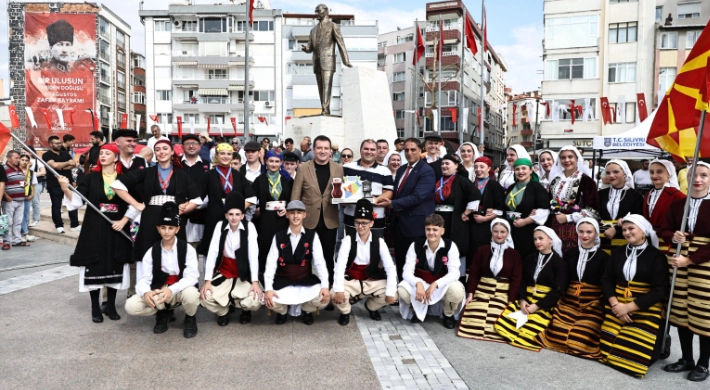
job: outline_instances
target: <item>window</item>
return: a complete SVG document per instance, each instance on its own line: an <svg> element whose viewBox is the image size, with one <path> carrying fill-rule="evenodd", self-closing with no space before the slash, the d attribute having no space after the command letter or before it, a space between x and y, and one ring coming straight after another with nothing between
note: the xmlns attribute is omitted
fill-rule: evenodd
<svg viewBox="0 0 710 390"><path fill-rule="evenodd" d="M145 58L141 56L134 56L133 59L133 67L136 68L140 68L144 69L145 67Z"/></svg>
<svg viewBox="0 0 710 390"><path fill-rule="evenodd" d="M406 59L406 53L398 53L394 55L394 63L400 63L405 61Z"/></svg>
<svg viewBox="0 0 710 390"><path fill-rule="evenodd" d="M116 42L117 46L121 47L121 48L125 47L125 34L120 31L116 31Z"/></svg>
<svg viewBox="0 0 710 390"><path fill-rule="evenodd" d="M700 35L702 31L701 30L698 30L694 31L687 31L686 34L686 49L692 49Z"/></svg>
<svg viewBox="0 0 710 390"><path fill-rule="evenodd" d="M550 18L545 19L545 38L544 42L545 48L550 49L583 47L598 46L599 29L598 25L599 15L593 15L591 16L564 17Z"/></svg>
<svg viewBox="0 0 710 390"><path fill-rule="evenodd" d="M662 23L663 19L663 7L661 6L657 6L655 10L655 21L658 23Z"/></svg>
<svg viewBox="0 0 710 390"><path fill-rule="evenodd" d="M110 27L107 21L103 18L99 18L99 33L104 36L108 36L110 32Z"/></svg>
<svg viewBox="0 0 710 390"><path fill-rule="evenodd" d="M225 117L224 114L210 114L212 115L208 115L210 122L211 125L218 125L219 123L220 118L223 124L226 122L224 121Z"/></svg>
<svg viewBox="0 0 710 390"><path fill-rule="evenodd" d="M313 69L312 64L306 63L292 63L290 64L289 65L289 74L296 75L309 75L313 74Z"/></svg>
<svg viewBox="0 0 710 390"><path fill-rule="evenodd" d="M197 21L183 21L182 24L182 31L187 32L192 32L197 31L198 24Z"/></svg>
<svg viewBox="0 0 710 390"><path fill-rule="evenodd" d="M207 79L212 80L224 80L228 79L227 69L209 69L207 73Z"/></svg>
<svg viewBox="0 0 710 390"><path fill-rule="evenodd" d="M110 96L110 90L108 87L102 86L99 89L99 99L101 103L108 105L110 105L112 100Z"/></svg>
<svg viewBox="0 0 710 390"><path fill-rule="evenodd" d="M124 68L125 70L125 53L122 51L117 51L117 66L120 68Z"/></svg>
<svg viewBox="0 0 710 390"><path fill-rule="evenodd" d="M184 116L183 123L190 125L191 123L191 119L194 119L194 123L199 125L199 121L200 115L195 113L187 113L182 116Z"/></svg>
<svg viewBox="0 0 710 390"><path fill-rule="evenodd" d="M387 47L387 42L385 41L381 42L380 41L377 45L378 48L382 48Z"/></svg>
<svg viewBox="0 0 710 390"><path fill-rule="evenodd" d="M625 23L609 24L609 43L616 43L635 42L637 39L637 22L628 22L630 23Z"/></svg>
<svg viewBox="0 0 710 390"><path fill-rule="evenodd" d="M393 82L404 81L405 81L405 72L397 72L393 73Z"/></svg>
<svg viewBox="0 0 710 390"><path fill-rule="evenodd" d="M678 4L677 13L678 11L678 18L681 19L697 18L700 17L701 3L697 2L698 3L692 3Z"/></svg>
<svg viewBox="0 0 710 390"><path fill-rule="evenodd" d="M393 101L404 101L405 99L405 93L403 92L393 93Z"/></svg>
<svg viewBox="0 0 710 390"><path fill-rule="evenodd" d="M579 58L567 59L549 60L545 61L545 80L560 80L583 79L590 79L597 78L596 65L597 67L597 57L589 57L587 58Z"/></svg>
<svg viewBox="0 0 710 390"><path fill-rule="evenodd" d="M412 34L407 34L409 35L402 36L398 36L397 39L397 44L399 44L413 41L414 39L414 35Z"/></svg>
<svg viewBox="0 0 710 390"><path fill-rule="evenodd" d="M120 90L117 94L117 97L118 109L126 110L126 97L125 92L120 92Z"/></svg>
<svg viewBox="0 0 710 390"><path fill-rule="evenodd" d="M158 32L167 32L171 31L171 24L169 20L157 20L153 23L155 23L155 31Z"/></svg>
<svg viewBox="0 0 710 390"><path fill-rule="evenodd" d="M660 68L659 75L659 90L658 88L659 93L665 93L672 85L675 79L677 71L676 68L667 67L665 68Z"/></svg>
<svg viewBox="0 0 710 390"><path fill-rule="evenodd" d="M273 21L254 21L252 28L252 31L273 31Z"/></svg>
<svg viewBox="0 0 710 390"><path fill-rule="evenodd" d="M146 103L146 98L145 94L141 92L136 92L138 93L133 93L133 103L145 105Z"/></svg>
<svg viewBox="0 0 710 390"><path fill-rule="evenodd" d="M172 92L171 90L157 90L156 93L156 100L161 101L169 101L171 100Z"/></svg>
<svg viewBox="0 0 710 390"><path fill-rule="evenodd" d="M196 56L198 52L198 43L196 42L182 42L181 47L181 51L180 53L185 56Z"/></svg>
<svg viewBox="0 0 710 390"><path fill-rule="evenodd" d="M396 129L397 133L397 137L400 138L405 138L404 131L404 129L402 128L398 128Z"/></svg>
<svg viewBox="0 0 710 390"><path fill-rule="evenodd" d="M395 113L395 119L397 120L401 119L405 119L405 111L403 110L396 110Z"/></svg>
<svg viewBox="0 0 710 390"><path fill-rule="evenodd" d="M110 53L109 43L103 40L100 40L99 49L99 54L100 58L106 61L110 62L111 58Z"/></svg>
<svg viewBox="0 0 710 390"><path fill-rule="evenodd" d="M610 103L610 107L614 110L614 114L612 115L612 119L615 119L614 123L620 123L618 124L629 123L635 123L636 119L636 102L626 102L625 107L618 103ZM622 120L622 110L624 110L625 117L623 122Z"/></svg>
<svg viewBox="0 0 710 390"><path fill-rule="evenodd" d="M158 113L158 123L162 124L165 123L172 124L172 113Z"/></svg>
<svg viewBox="0 0 710 390"><path fill-rule="evenodd" d="M268 101L274 101L275 94L274 91L253 91L253 100L255 101L259 101L263 102Z"/></svg>
<svg viewBox="0 0 710 390"><path fill-rule="evenodd" d="M636 81L636 63L618 63L614 64L610 64L609 67L608 81L611 83L634 82Z"/></svg>
<svg viewBox="0 0 710 390"><path fill-rule="evenodd" d="M227 47L226 42L206 41L205 42L201 42L200 47L202 52L199 54L207 56L221 56L226 55L227 51Z"/></svg>
<svg viewBox="0 0 710 390"><path fill-rule="evenodd" d="M675 30L671 32L665 32L661 33L661 43L660 45L661 49L677 49L678 34Z"/></svg>
<svg viewBox="0 0 710 390"><path fill-rule="evenodd" d="M171 79L172 68L168 67L155 67L155 76L153 76L157 79Z"/></svg>
<svg viewBox="0 0 710 390"><path fill-rule="evenodd" d="M118 88L125 89L126 85L126 80L125 73L123 72L118 71L117 74L117 84Z"/></svg>
<svg viewBox="0 0 710 390"><path fill-rule="evenodd" d="M100 72L100 81L106 83L110 85L111 83L111 72L110 65L107 64L102 62L99 66Z"/></svg>
<svg viewBox="0 0 710 390"><path fill-rule="evenodd" d="M221 18L205 18L200 20L200 32L211 33L215 33L226 32L226 28L223 28L223 23L226 27L226 20Z"/></svg>

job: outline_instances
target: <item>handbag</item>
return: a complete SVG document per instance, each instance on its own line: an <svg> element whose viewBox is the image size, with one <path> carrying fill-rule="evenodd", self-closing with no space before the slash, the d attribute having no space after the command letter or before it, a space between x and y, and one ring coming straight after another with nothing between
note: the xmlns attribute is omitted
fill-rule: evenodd
<svg viewBox="0 0 710 390"><path fill-rule="evenodd" d="M2 235L7 234L10 230L10 220L9 215L3 213L1 209L0 212L0 235Z"/></svg>

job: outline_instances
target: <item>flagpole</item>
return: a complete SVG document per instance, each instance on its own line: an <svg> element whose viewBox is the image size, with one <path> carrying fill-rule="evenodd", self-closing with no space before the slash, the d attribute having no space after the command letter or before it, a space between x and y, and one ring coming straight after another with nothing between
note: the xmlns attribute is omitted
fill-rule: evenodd
<svg viewBox="0 0 710 390"><path fill-rule="evenodd" d="M481 83L480 102L481 114L479 119L480 131L480 145L484 147L485 133L484 119L485 117L485 104L484 100L485 96L484 75L484 66L486 46L487 47L485 34L483 32L485 28L485 0L482 0L482 12L481 27L482 33L482 45L483 49L481 52Z"/></svg>
<svg viewBox="0 0 710 390"><path fill-rule="evenodd" d="M442 112L441 89L442 67L443 57L443 43L444 39L443 34L443 23L441 14L439 14L439 42L437 48L437 53L441 53L441 55L438 60L439 60L438 67L438 76L437 74L438 82L437 104L438 106L438 125L437 132L440 136L441 132L442 118Z"/></svg>
<svg viewBox="0 0 710 390"><path fill-rule="evenodd" d="M704 129L706 116L706 111L702 109L700 120L700 124L697 135L693 159L689 176L690 180L694 180L697 164L698 157ZM674 267L672 276L669 301L668 301L662 346L665 346L666 340L668 336L668 328L674 291L677 275L677 268ZM687 225L688 217L692 196L689 195L686 199L680 231L685 232ZM678 243L676 249L676 256L681 255L682 243Z"/></svg>
<svg viewBox="0 0 710 390"><path fill-rule="evenodd" d="M418 113L418 75L419 77L418 68L418 59L414 64L414 70L413 74L414 80L413 107L414 112L415 116L413 119L413 130L412 137L418 137L418 131L417 123ZM419 51L419 44L418 40L419 34L418 19L415 19L414 28L415 26L415 40L417 40L414 44L414 58L416 58Z"/></svg>
<svg viewBox="0 0 710 390"><path fill-rule="evenodd" d="M459 141L459 145L463 144L463 124L465 119L467 122L467 118L463 118L464 98L464 66L466 34L466 29L467 17L468 15L467 10L464 9L462 20L462 25L463 37L461 41L461 60L460 67L461 77L460 82L459 111L458 115Z"/></svg>
<svg viewBox="0 0 710 390"><path fill-rule="evenodd" d="M31 149L18 137L14 133L10 132L10 135L31 155L36 159L36 161L40 162L45 166L48 171L56 176L62 176ZM105 215L101 211L73 186L68 187L76 194L85 202L87 206L91 207L95 211L108 222L112 225L116 222L110 219ZM127 239L133 243L131 237L121 230L122 231L118 231Z"/></svg>
<svg viewBox="0 0 710 390"><path fill-rule="evenodd" d="M248 140L249 134L249 87L249 39L250 25L252 22L250 18L250 1L254 0L248 0L245 2L246 10L245 37L245 78L244 101L244 135L246 140Z"/></svg>

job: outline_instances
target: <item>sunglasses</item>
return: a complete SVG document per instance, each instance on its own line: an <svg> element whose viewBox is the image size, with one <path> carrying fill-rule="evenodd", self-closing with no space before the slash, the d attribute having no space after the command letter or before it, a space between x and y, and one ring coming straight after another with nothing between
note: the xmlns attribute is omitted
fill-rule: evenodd
<svg viewBox="0 0 710 390"><path fill-rule="evenodd" d="M354 156L352 155L341 154L341 158L351 158Z"/></svg>

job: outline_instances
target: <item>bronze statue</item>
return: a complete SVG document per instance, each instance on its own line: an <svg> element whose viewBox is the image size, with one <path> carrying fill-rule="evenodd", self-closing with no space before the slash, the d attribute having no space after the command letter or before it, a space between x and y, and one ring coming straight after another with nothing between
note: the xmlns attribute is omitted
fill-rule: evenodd
<svg viewBox="0 0 710 390"><path fill-rule="evenodd" d="M311 30L308 44L302 46L302 51L309 53L313 53L313 68L317 80L320 99L322 107L322 115L330 116L330 105L333 77L336 61L335 46L337 45L342 59L343 66L351 67L344 43L343 38L338 26L330 20L327 6L323 4L319 4L315 10L316 16L320 23Z"/></svg>

